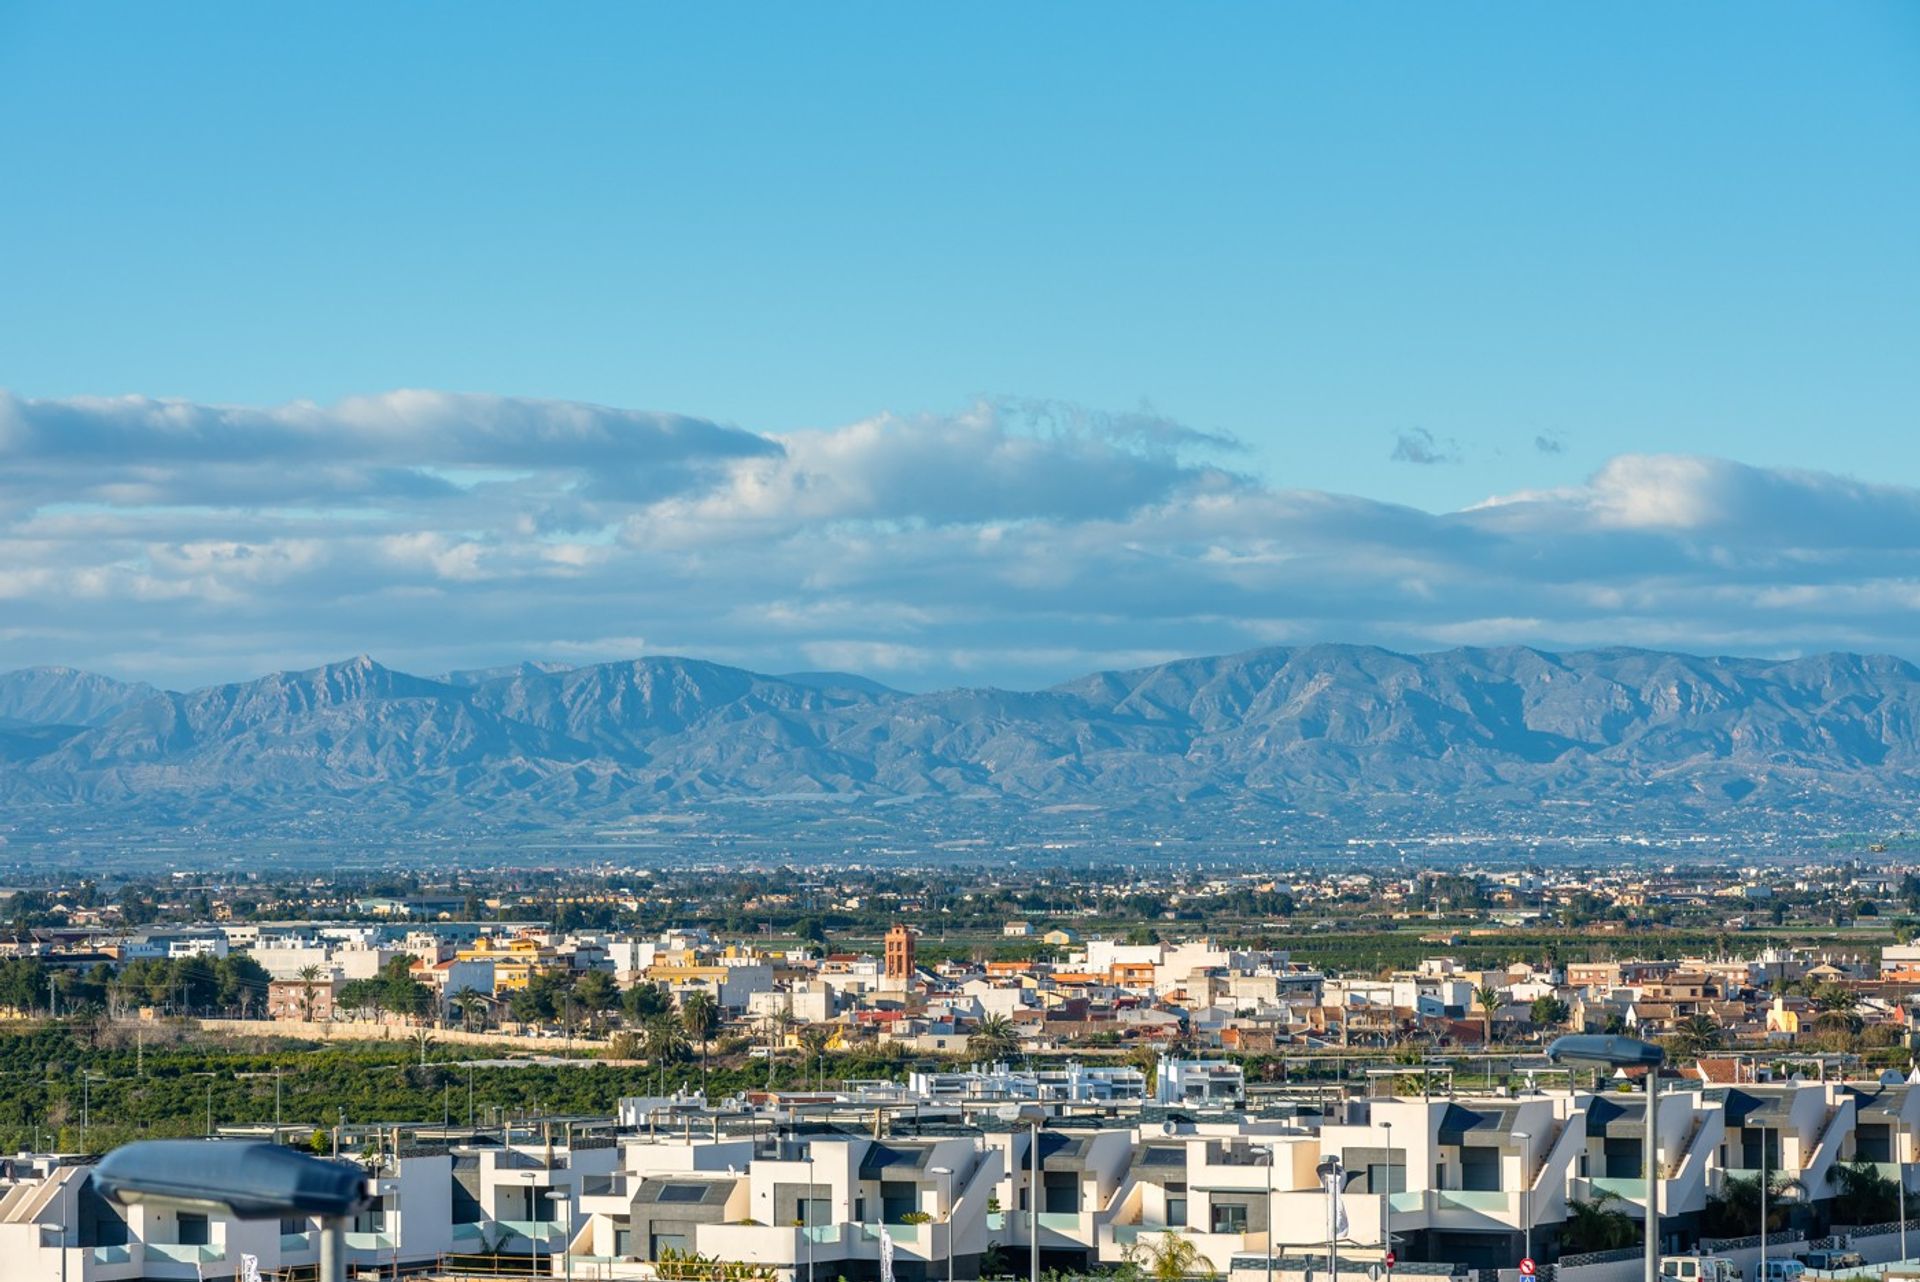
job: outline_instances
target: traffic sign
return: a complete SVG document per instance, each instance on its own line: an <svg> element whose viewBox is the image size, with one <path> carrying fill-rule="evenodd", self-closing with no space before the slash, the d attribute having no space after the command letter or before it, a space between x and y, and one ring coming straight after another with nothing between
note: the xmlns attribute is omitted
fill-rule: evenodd
<svg viewBox="0 0 1920 1282"><path fill-rule="evenodd" d="M1518 1272L1522 1277L1529 1278L1536 1276L1536 1263L1532 1257L1524 1257L1519 1261Z"/></svg>
<svg viewBox="0 0 1920 1282"><path fill-rule="evenodd" d="M1384 1263L1386 1268L1390 1270L1394 1268L1397 1262L1397 1256L1395 1252L1390 1249L1384 1253Z"/></svg>

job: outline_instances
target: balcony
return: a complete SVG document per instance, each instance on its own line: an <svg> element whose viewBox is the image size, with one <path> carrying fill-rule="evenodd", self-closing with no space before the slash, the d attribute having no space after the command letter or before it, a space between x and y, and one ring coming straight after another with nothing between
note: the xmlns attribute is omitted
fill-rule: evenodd
<svg viewBox="0 0 1920 1282"><path fill-rule="evenodd" d="M310 1252L316 1249L316 1236L315 1231L309 1230L304 1232L279 1235L280 1251L283 1256Z"/></svg>
<svg viewBox="0 0 1920 1282"><path fill-rule="evenodd" d="M145 1254L149 1259L181 1264L195 1265L225 1260L225 1247L217 1244L184 1244L147 1242L145 1246Z"/></svg>
<svg viewBox="0 0 1920 1282"><path fill-rule="evenodd" d="M109 1265L130 1263L132 1259L132 1246L123 1244L122 1245L98 1246L91 1248L92 1263L99 1265Z"/></svg>
<svg viewBox="0 0 1920 1282"><path fill-rule="evenodd" d="M562 1235L558 1222L545 1221L498 1220L493 1223L497 1228L508 1235L534 1242L546 1243L557 1239Z"/></svg>
<svg viewBox="0 0 1920 1282"><path fill-rule="evenodd" d="M383 1231L373 1232L348 1232L344 1234L344 1245L350 1251L362 1251L377 1252L394 1250L397 1245L397 1238L391 1233Z"/></svg>

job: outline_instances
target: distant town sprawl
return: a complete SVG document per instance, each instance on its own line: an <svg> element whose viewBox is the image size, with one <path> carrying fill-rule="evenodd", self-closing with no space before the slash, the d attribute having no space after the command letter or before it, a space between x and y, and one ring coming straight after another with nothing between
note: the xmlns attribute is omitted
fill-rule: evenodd
<svg viewBox="0 0 1920 1282"><path fill-rule="evenodd" d="M352 874L336 879L183 873L113 882L54 877L14 887L0 973L0 1126L17 1156L0 1163L0 1256L45 1278L314 1277L318 1227L111 1202L89 1179L99 1152L145 1136L255 1137L363 1164L374 1200L346 1234L349 1263L365 1271L775 1282L1107 1272L1128 1278L1325 1273L1330 1252L1349 1270L1441 1275L1537 1266L1583 1282L1639 1277L1647 1071L1548 1060L1547 1048L1566 1033L1610 1033L1659 1045L1667 1058L1656 1124L1661 1253L1686 1282L1754 1277L1763 1222L1772 1245L1766 1281L1845 1274L1906 1258L1905 1193L1919 1178L1920 878L1888 850L1866 860L1748 867L1487 868L1291 875L1199 868L1120 871L873 867Z"/></svg>

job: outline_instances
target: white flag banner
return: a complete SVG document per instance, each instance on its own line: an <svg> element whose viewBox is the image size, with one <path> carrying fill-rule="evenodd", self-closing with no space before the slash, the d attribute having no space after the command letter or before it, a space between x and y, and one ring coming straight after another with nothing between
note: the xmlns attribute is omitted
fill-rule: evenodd
<svg viewBox="0 0 1920 1282"><path fill-rule="evenodd" d="M1324 1178L1328 1197L1327 1223L1329 1240L1338 1240L1348 1235L1349 1223L1345 1210L1342 1191L1343 1173L1337 1166L1328 1170Z"/></svg>
<svg viewBox="0 0 1920 1282"><path fill-rule="evenodd" d="M880 1272L881 1282L894 1282L894 1240L886 1228L882 1227L879 1240Z"/></svg>
<svg viewBox="0 0 1920 1282"><path fill-rule="evenodd" d="M240 1258L241 1268L240 1282L261 1282L261 1277L257 1255L243 1253Z"/></svg>

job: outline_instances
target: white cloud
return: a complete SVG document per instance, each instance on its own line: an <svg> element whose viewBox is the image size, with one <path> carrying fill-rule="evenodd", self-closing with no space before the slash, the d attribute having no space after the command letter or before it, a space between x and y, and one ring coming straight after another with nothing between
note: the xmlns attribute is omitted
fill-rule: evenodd
<svg viewBox="0 0 1920 1282"><path fill-rule="evenodd" d="M699 420L561 403L407 392L322 406L210 407L148 399L0 402L0 665L63 661L180 683L368 651L427 672L550 655L583 660L676 650L776 671L822 665L870 670L913 684L1047 682L1093 666L1262 644L1354 639L1413 649L1452 644L1639 644L1784 653L1838 646L1910 653L1920 601L1920 490L1708 458L1636 455L1608 460L1582 485L1498 495L1465 511L1437 514L1357 496L1271 488L1216 462L1234 443L1149 414L1105 418L1051 405L981 403L955 415L883 415L841 427L764 437Z"/></svg>

